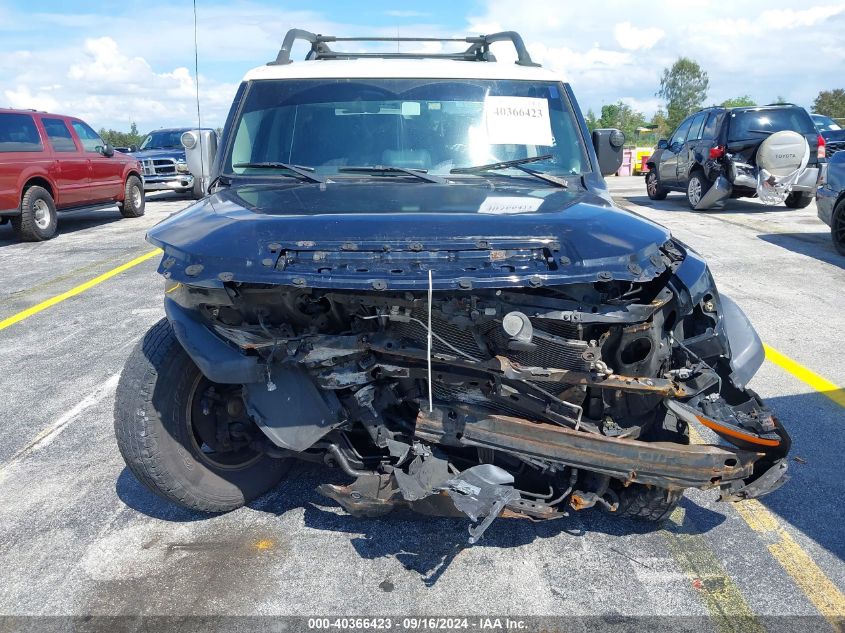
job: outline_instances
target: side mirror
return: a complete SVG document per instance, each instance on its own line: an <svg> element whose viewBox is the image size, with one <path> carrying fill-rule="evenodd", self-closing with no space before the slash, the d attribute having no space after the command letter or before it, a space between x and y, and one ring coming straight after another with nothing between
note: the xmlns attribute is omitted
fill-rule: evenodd
<svg viewBox="0 0 845 633"><path fill-rule="evenodd" d="M107 143L102 147L102 152L101 152L103 156L109 158L114 156L115 152L114 147Z"/></svg>
<svg viewBox="0 0 845 633"><path fill-rule="evenodd" d="M130 153L139 151L138 150L138 146L134 144L131 144L128 149Z"/></svg>
<svg viewBox="0 0 845 633"><path fill-rule="evenodd" d="M657 144L657 149L659 150L663 150L668 149L669 145L669 143L667 139L660 139Z"/></svg>
<svg viewBox="0 0 845 633"><path fill-rule="evenodd" d="M188 170L194 178L193 196L198 199L206 195L211 178L210 173L216 157L217 149L217 134L212 130L201 130L195 129L184 132L180 139L185 151Z"/></svg>
<svg viewBox="0 0 845 633"><path fill-rule="evenodd" d="M599 169L603 176L610 175L616 173L622 165L623 155L623 148L625 139L624 135L620 130L613 128L595 129L592 134L592 139L598 161Z"/></svg>

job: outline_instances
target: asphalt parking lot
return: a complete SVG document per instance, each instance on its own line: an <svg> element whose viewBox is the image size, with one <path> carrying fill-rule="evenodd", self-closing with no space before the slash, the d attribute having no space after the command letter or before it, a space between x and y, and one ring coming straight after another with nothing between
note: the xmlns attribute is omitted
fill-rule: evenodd
<svg viewBox="0 0 845 633"><path fill-rule="evenodd" d="M116 210L62 215L56 239L36 244L14 243L9 225L0 226L0 368L3 415L0 436L0 614L24 616L89 615L449 615L466 614L602 616L612 625L636 616L690 616L673 623L674 630L845 630L845 529L841 462L845 451L845 391L821 391L844 385L845 259L837 255L813 205L803 210L764 206L753 201L731 201L723 211L691 212L680 193L652 203L640 178L610 178L611 192L621 205L665 225L709 260L720 290L731 295L750 316L771 354L751 386L772 405L793 437L790 483L762 500L735 506L717 503L715 491L689 493L669 523L657 531L590 510L556 522L497 521L477 546L466 546L466 521L390 516L379 520L352 518L313 490L322 480L343 481L341 474L310 466L295 466L279 489L232 514L210 517L171 507L138 484L124 467L112 434L112 406L117 377L132 346L162 315L163 278L156 274L157 256L133 263L154 250L143 240L144 230L189 203L162 193L148 196L146 216L124 221ZM30 316L15 316L47 299L74 290L72 296ZM78 293L73 289L128 262L133 265Z"/></svg>

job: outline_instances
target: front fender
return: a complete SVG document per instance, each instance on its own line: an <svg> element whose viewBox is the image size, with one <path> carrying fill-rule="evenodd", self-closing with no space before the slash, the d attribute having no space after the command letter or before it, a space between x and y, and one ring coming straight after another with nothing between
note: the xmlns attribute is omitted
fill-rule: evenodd
<svg viewBox="0 0 845 633"><path fill-rule="evenodd" d="M182 307L170 298L165 298L165 313L179 342L203 374L211 381L223 384L242 384L260 382L263 378L263 367L257 357L244 355L215 335L188 310Z"/></svg>
<svg viewBox="0 0 845 633"><path fill-rule="evenodd" d="M731 375L732 382L739 388L744 388L759 369L765 359L765 352L761 339L747 317L738 305L728 295L720 294L722 317L722 326L727 337L731 353L730 361Z"/></svg>

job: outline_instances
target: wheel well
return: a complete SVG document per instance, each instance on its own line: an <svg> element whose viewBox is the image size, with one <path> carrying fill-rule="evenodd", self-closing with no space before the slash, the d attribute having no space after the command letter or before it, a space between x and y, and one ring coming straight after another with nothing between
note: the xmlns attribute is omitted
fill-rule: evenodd
<svg viewBox="0 0 845 633"><path fill-rule="evenodd" d="M693 174L700 173L706 180L706 174L703 168L700 164L696 163L695 163L689 172L689 176L692 176Z"/></svg>
<svg viewBox="0 0 845 633"><path fill-rule="evenodd" d="M843 190L839 195L834 205L833 206L833 211L835 214L836 209L840 206L838 205L845 204L845 190Z"/></svg>
<svg viewBox="0 0 845 633"><path fill-rule="evenodd" d="M23 187L21 194L21 201L27 190L33 186L39 186L47 190L55 202L55 194L52 185L46 179L39 177L33 177L27 181Z"/></svg>
<svg viewBox="0 0 845 633"><path fill-rule="evenodd" d="M142 191L143 189L143 179L141 175L135 170L130 170L126 175L124 182L124 187L120 194L121 197L117 200L121 201L125 201L125 187L126 183L130 177L135 176L141 181L142 185Z"/></svg>

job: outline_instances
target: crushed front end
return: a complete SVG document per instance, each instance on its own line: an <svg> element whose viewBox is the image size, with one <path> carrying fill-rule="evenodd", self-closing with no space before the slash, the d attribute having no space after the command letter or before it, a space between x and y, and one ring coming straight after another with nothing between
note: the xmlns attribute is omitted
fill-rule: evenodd
<svg viewBox="0 0 845 633"><path fill-rule="evenodd" d="M273 272L273 283L263 283L166 251L161 270L169 278L166 311L178 340L210 381L240 386L240 395L252 426L218 420L217 437L280 457L293 456L339 467L355 480L347 486L323 485L319 489L354 514L374 516L404 506L428 514L468 515L474 523L469 540L474 543L498 515L549 519L596 505L619 515L655 519L665 517L687 488L720 488L722 499L735 501L763 495L784 483L790 439L774 415L746 385L763 361L762 345L748 320L731 300L718 294L706 264L694 253L670 238L630 260L624 273L591 270L573 261L554 240L476 240L433 247L412 240L369 248L366 243L272 242L263 245L257 265ZM690 429L705 425L725 441L719 445L690 444Z"/></svg>

